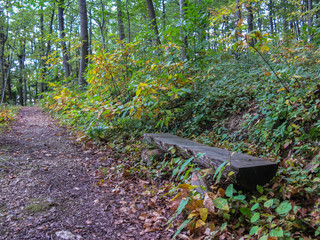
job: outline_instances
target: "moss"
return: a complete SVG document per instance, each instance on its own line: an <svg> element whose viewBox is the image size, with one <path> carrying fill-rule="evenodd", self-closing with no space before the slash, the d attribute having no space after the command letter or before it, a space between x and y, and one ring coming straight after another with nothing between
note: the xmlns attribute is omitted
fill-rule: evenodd
<svg viewBox="0 0 320 240"><path fill-rule="evenodd" d="M46 211L50 209L55 204L51 201L45 200L38 200L34 199L29 205L24 208L24 210L29 212L34 213Z"/></svg>

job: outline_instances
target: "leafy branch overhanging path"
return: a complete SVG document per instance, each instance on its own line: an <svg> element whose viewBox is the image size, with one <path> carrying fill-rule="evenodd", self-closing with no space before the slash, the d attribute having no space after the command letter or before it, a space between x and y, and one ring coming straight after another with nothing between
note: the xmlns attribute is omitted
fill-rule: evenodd
<svg viewBox="0 0 320 240"><path fill-rule="evenodd" d="M99 176L96 171L99 166L109 166L113 160L113 150L88 149L84 150L74 144L72 136L63 128L39 109L34 107L25 107L20 110L17 120L13 124L11 128L0 134L0 239L161 239L169 239L172 234L161 227L167 218L162 216L165 211L161 208L160 199L154 197L151 205L142 192L148 186L148 182L136 180L124 180L115 179L98 186ZM146 226L144 219L151 217L156 227Z"/></svg>

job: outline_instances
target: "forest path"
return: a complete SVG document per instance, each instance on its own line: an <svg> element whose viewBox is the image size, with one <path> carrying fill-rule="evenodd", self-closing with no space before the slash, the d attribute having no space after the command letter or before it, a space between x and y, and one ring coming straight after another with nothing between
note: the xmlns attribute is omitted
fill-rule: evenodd
<svg viewBox="0 0 320 240"><path fill-rule="evenodd" d="M97 168L102 165L111 166L113 150L89 150L83 151L80 146L74 144L74 138L62 127L38 108L34 107L24 107L19 111L17 119L9 130L0 133L0 239L152 239L169 239L172 233L166 232L161 228L146 231L142 216L154 212L140 194L146 182L140 181L133 182L128 181L122 185L112 180L99 186L98 181ZM160 216L158 211L154 215L158 220L158 226L162 225L166 219Z"/></svg>

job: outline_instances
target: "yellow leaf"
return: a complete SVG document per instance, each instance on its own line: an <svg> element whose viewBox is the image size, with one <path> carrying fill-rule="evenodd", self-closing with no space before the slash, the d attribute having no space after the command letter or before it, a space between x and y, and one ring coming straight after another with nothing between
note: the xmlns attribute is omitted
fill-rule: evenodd
<svg viewBox="0 0 320 240"><path fill-rule="evenodd" d="M199 215L199 213L195 211L193 211L189 214L188 219L195 217Z"/></svg>
<svg viewBox="0 0 320 240"><path fill-rule="evenodd" d="M142 109L141 108L137 108L136 113L135 112L134 117L140 120L142 115Z"/></svg>
<svg viewBox="0 0 320 240"><path fill-rule="evenodd" d="M203 222L204 221L205 222L207 218L208 214L208 209L206 208L199 208L198 211L199 209L200 216Z"/></svg>
<svg viewBox="0 0 320 240"><path fill-rule="evenodd" d="M200 220L197 220L195 227L196 228L197 228L201 227L205 225L205 222L199 219Z"/></svg>
<svg viewBox="0 0 320 240"><path fill-rule="evenodd" d="M262 46L261 46L260 50L262 53L266 51L269 51L270 49L268 46L264 45Z"/></svg>
<svg viewBox="0 0 320 240"><path fill-rule="evenodd" d="M284 91L285 89L286 88L281 88L277 91Z"/></svg>
<svg viewBox="0 0 320 240"><path fill-rule="evenodd" d="M136 94L137 98L139 96L141 92L144 88L144 87L148 85L145 83L140 83L138 87L137 86Z"/></svg>
<svg viewBox="0 0 320 240"><path fill-rule="evenodd" d="M177 188L187 189L191 190L197 187L198 186L194 186L189 184L181 184L177 186L179 187Z"/></svg>
<svg viewBox="0 0 320 240"><path fill-rule="evenodd" d="M136 95L138 98L140 94L142 90L142 89L139 85L136 91Z"/></svg>
<svg viewBox="0 0 320 240"><path fill-rule="evenodd" d="M301 127L297 125L293 123L294 124L291 124L292 127L296 129L300 128Z"/></svg>
<svg viewBox="0 0 320 240"><path fill-rule="evenodd" d="M53 99L57 100L61 98L61 96L55 96Z"/></svg>

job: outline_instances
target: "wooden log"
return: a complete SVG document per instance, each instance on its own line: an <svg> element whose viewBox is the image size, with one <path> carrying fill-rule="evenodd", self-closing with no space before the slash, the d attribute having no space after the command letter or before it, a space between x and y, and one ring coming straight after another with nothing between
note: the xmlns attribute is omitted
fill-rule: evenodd
<svg viewBox="0 0 320 240"><path fill-rule="evenodd" d="M219 148L211 147L170 134L144 134L144 138L152 145L161 149L167 152L173 147L177 150L179 154L185 157L194 157L193 161L206 168L213 168L217 169L220 165L227 161L229 162L223 172L225 176L232 170L235 174L235 182L241 187L248 190L255 190L257 185L263 185L270 181L274 176L277 170L278 164L268 160L240 153L234 152Z"/></svg>

